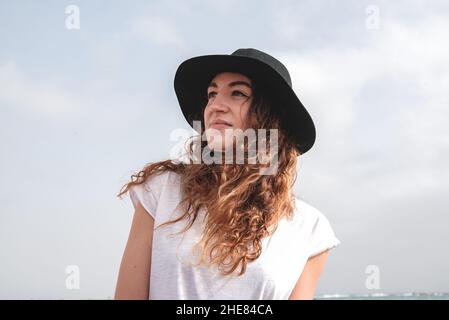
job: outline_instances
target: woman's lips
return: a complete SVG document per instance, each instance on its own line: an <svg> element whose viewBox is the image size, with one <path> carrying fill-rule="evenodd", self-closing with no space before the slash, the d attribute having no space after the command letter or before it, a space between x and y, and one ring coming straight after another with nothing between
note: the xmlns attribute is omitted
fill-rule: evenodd
<svg viewBox="0 0 449 320"><path fill-rule="evenodd" d="M209 127L217 129L229 128L233 128L231 127L233 126L222 123L214 123Z"/></svg>

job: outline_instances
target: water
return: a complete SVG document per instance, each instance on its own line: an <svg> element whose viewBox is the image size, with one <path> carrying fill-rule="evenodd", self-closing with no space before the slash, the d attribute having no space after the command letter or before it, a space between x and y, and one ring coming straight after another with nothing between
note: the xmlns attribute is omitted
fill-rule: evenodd
<svg viewBox="0 0 449 320"><path fill-rule="evenodd" d="M410 293L384 293L362 294L325 294L320 296L316 296L315 299L320 300L449 300L449 293L426 293L412 292Z"/></svg>

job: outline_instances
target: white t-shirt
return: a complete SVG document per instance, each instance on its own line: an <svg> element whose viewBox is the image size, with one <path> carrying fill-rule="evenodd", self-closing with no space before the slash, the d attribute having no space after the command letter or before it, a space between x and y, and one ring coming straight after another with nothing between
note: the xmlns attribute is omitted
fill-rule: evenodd
<svg viewBox="0 0 449 320"><path fill-rule="evenodd" d="M310 205L295 197L295 215L292 220L282 219L273 235L262 239L262 254L255 261L248 263L246 271L242 276L232 275L225 276L220 274L217 267L191 266L188 262L198 262L198 256L194 257L191 250L200 239L205 209L200 210L197 218L191 228L185 234L171 235L183 229L186 223L186 219L154 230L153 237L150 283L150 299L192 299L259 300L288 299L307 262L308 258L340 244L333 231L329 222L322 213ZM181 215L179 208L174 210L181 201L180 178L179 174L171 172L151 176L144 184L130 187L130 197L135 208L138 202L153 216L155 226Z"/></svg>

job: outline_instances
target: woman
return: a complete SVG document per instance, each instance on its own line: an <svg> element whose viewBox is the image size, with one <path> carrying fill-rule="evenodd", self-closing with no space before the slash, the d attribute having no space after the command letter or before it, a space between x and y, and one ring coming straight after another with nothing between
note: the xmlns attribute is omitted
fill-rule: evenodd
<svg viewBox="0 0 449 320"><path fill-rule="evenodd" d="M296 197L291 191L296 178L297 158L311 148L315 140L315 129L312 119L294 92L288 71L282 63L270 55L255 49L240 49L229 55L212 55L195 57L182 62L175 75L175 91L185 118L200 134L189 143L187 150L187 161L169 160L148 164L124 186L118 196L129 191L135 210L129 237L121 263L115 296L118 299L313 299L317 282L326 262L329 250L340 243L325 216L318 210ZM212 155L214 161L206 163L204 155ZM258 132L254 135L245 135L252 130ZM195 120L201 120L200 126L195 126Z"/></svg>

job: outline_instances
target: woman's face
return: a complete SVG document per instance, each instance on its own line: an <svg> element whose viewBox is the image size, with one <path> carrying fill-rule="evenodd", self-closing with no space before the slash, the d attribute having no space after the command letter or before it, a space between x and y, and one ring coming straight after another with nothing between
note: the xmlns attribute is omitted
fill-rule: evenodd
<svg viewBox="0 0 449 320"><path fill-rule="evenodd" d="M208 102L204 112L204 117L207 139L209 148L217 150L223 150L223 147L227 148L232 145L232 136L235 129L241 129L245 131L247 123L248 112L250 108L253 98L252 81L244 75L239 73L224 72L216 75L210 83L207 89Z"/></svg>

